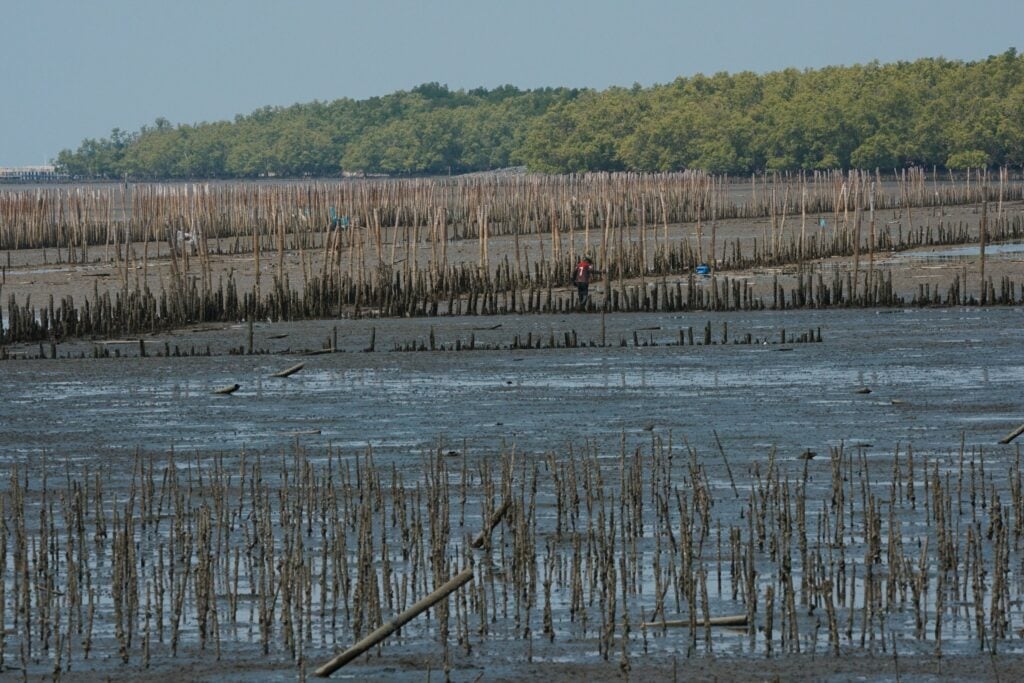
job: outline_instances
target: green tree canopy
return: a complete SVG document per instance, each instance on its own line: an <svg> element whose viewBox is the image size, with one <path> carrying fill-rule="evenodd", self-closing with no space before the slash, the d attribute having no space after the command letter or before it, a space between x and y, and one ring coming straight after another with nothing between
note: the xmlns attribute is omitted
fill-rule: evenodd
<svg viewBox="0 0 1024 683"><path fill-rule="evenodd" d="M888 169L912 164L950 167L1024 164L1024 58L1013 49L974 63L937 59L804 70L790 69L762 74L748 73L683 76L668 84L597 91L556 88L523 90L507 84L493 89L452 90L436 81L380 97L262 108L229 121L174 125L162 118L132 134L115 128L107 139L85 139L77 150L62 150L55 160L61 170L74 176L97 177L178 178L288 176L328 176L346 172L401 174L461 173L521 164L541 172L705 170L718 173L855 167Z"/></svg>

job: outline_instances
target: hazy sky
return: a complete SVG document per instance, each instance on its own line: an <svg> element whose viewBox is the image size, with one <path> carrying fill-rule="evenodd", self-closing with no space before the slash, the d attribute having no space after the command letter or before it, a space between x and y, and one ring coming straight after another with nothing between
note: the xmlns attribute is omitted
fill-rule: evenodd
<svg viewBox="0 0 1024 683"><path fill-rule="evenodd" d="M260 107L347 97L361 99L437 80L453 89L510 84L525 88L545 86L593 87L662 83L698 73L775 70L937 57L975 61L1019 45L1024 25L1024 3L1019 0L861 0L852 3L827 0L685 0L463 0L416 2L409 0L247 0L5 0L0 8L0 84L0 166L39 164L52 160L62 148L76 148L85 137L106 137L115 126L132 132L162 116L176 124L229 119Z"/></svg>

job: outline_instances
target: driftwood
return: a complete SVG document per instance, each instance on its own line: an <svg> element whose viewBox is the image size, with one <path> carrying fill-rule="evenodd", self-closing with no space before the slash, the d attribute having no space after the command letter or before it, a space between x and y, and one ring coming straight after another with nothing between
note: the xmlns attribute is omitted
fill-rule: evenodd
<svg viewBox="0 0 1024 683"><path fill-rule="evenodd" d="M232 394L240 388L239 384L235 383L235 384L230 385L216 389L211 393L218 394Z"/></svg>
<svg viewBox="0 0 1024 683"><path fill-rule="evenodd" d="M1008 444L1022 434L1024 434L1024 423L1010 433L999 442L1001 444Z"/></svg>
<svg viewBox="0 0 1024 683"><path fill-rule="evenodd" d="M328 677L337 670L369 650L407 623L473 579L473 567L467 567L457 575L390 621L382 625L367 636L315 670L315 676ZM480 547L499 523L511 505L511 499L506 499L500 509L494 513L486 526L478 535L473 543L473 547Z"/></svg>
<svg viewBox="0 0 1024 683"><path fill-rule="evenodd" d="M703 618L697 618L694 623L698 626L745 626L749 622L746 614L728 616L714 617L709 618L706 623ZM646 622L641 625L644 628L690 627L690 620L667 620L656 622Z"/></svg>
<svg viewBox="0 0 1024 683"><path fill-rule="evenodd" d="M299 363L286 369L276 372L271 375L273 377L282 377L280 378L288 377L298 372L304 368L304 363Z"/></svg>

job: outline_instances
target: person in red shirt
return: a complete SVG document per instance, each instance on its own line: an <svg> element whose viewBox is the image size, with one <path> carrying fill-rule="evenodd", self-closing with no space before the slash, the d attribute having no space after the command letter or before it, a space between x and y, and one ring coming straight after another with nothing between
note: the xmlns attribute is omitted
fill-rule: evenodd
<svg viewBox="0 0 1024 683"><path fill-rule="evenodd" d="M576 286L578 291L578 302L581 307L586 305L589 296L588 292L591 279L593 275L600 274L593 266L592 259L588 256L584 256L575 267L573 275L573 282Z"/></svg>

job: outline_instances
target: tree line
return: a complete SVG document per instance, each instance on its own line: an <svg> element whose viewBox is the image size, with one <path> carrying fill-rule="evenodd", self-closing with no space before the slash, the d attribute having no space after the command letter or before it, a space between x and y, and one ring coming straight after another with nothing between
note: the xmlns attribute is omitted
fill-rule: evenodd
<svg viewBox="0 0 1024 683"><path fill-rule="evenodd" d="M174 125L162 118L134 133L115 128L107 138L84 140L77 150L62 150L55 161L59 171L77 177L155 179L337 176L342 172L392 175L465 173L520 165L542 172L705 170L714 173L837 168L885 169L915 165L957 168L1024 164L1024 57L1011 50L974 63L933 57L908 62L784 70L761 74L747 72L681 77L668 84L602 90L562 88L521 89L508 85L492 89L453 90L435 82L380 97L266 107L228 121Z"/></svg>

